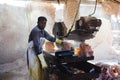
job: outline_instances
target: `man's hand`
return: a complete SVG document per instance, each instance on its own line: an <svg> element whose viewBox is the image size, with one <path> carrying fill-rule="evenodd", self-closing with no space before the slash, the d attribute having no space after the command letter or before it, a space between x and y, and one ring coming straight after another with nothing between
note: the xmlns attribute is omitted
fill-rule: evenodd
<svg viewBox="0 0 120 80"><path fill-rule="evenodd" d="M63 40L59 39L58 40L57 38L55 42L59 44L62 44L63 42Z"/></svg>

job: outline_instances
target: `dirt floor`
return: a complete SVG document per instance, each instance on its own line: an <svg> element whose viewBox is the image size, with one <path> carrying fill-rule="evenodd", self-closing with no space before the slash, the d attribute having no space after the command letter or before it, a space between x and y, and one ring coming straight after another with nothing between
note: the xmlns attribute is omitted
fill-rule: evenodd
<svg viewBox="0 0 120 80"><path fill-rule="evenodd" d="M21 59L17 59L16 61L10 63L0 64L0 80L28 80L28 74L26 62L24 58L19 58Z"/></svg>

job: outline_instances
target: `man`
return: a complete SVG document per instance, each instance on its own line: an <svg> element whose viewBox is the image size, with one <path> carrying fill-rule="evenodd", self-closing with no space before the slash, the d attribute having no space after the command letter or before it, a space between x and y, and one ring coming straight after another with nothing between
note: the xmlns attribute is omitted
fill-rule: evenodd
<svg viewBox="0 0 120 80"><path fill-rule="evenodd" d="M46 62L45 64L44 58L42 54L43 50L42 47L44 40L45 39L50 40L48 41L59 43L59 44L62 43L62 40L57 39L48 34L48 32L44 30L46 26L47 19L43 16L39 16L41 17L38 17L37 25L33 28L29 36L29 38L28 43L29 41L28 50L28 66L29 70L30 80L45 80L43 68L48 66L46 64Z"/></svg>

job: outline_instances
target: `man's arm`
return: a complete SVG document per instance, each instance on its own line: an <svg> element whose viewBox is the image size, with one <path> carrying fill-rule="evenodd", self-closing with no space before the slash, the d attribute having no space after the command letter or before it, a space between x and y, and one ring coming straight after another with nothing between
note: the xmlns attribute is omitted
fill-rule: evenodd
<svg viewBox="0 0 120 80"><path fill-rule="evenodd" d="M56 43L60 44L64 41L53 37L45 31L45 38L50 41L52 42L56 42Z"/></svg>
<svg viewBox="0 0 120 80"><path fill-rule="evenodd" d="M57 39L53 37L46 31L45 30L45 35L44 35L46 39L52 42L55 42L56 40Z"/></svg>

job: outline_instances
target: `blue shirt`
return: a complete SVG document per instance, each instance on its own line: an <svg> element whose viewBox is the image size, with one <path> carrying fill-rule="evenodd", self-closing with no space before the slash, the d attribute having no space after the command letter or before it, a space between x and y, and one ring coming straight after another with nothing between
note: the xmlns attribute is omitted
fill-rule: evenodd
<svg viewBox="0 0 120 80"><path fill-rule="evenodd" d="M40 38L44 38L52 42L55 42L56 39L47 33L48 32L42 29L39 29L37 25L36 27L33 28L29 36L29 42L32 41L33 41L34 45L35 52L36 54L40 54L42 51L42 46L40 40Z"/></svg>

